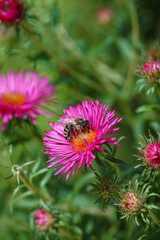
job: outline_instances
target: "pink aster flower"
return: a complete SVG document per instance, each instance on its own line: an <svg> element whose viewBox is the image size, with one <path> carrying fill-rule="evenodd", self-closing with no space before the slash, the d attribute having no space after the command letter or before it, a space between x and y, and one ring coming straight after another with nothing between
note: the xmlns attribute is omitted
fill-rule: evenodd
<svg viewBox="0 0 160 240"><path fill-rule="evenodd" d="M47 77L43 77L39 78L37 73L28 71L24 73L21 72L15 73L11 71L4 75L0 75L0 117L3 121L2 127L2 131L4 131L8 122L12 119L17 117L25 119L29 116L33 124L36 124L36 117L41 115L45 115L51 117L52 114L48 112L44 105L48 103L54 102L53 94L55 90L55 87L49 85L49 80Z"/></svg>
<svg viewBox="0 0 160 240"><path fill-rule="evenodd" d="M59 170L54 174L56 175L60 173L60 178L63 174L67 172L66 180L73 169L73 175L75 174L76 170L82 168L86 164L89 169L92 163L92 159L95 159L96 157L94 153L95 150L104 151L101 145L104 143L110 143L120 145L115 141L116 137L106 136L120 129L118 127L112 128L123 119L121 118L114 118L115 114L115 111L108 111L108 105L104 105L97 100L95 102L86 100L76 106L69 106L68 109L64 109L64 115L60 116L60 120L55 123L50 123L52 130L46 132L46 136L43 137L44 144L46 147L46 151L45 153L50 155L49 166L50 167L57 165L53 170ZM79 118L82 120L84 125L81 125L77 123L73 124L75 118L75 122ZM66 127L70 125L70 131L68 131ZM66 133L69 135L66 138ZM69 125L66 124L69 123Z"/></svg>
<svg viewBox="0 0 160 240"><path fill-rule="evenodd" d="M139 182L136 180L134 184L130 182L128 186L124 186L123 184L123 188L119 190L119 200L116 200L116 204L114 205L118 205L120 209L120 211L122 215L121 219L125 219L128 221L130 216L133 216L136 223L139 227L138 219L141 218L147 225L145 226L148 226L149 225L151 221L150 216L148 213L148 210L154 209L158 209L158 207L154 204L149 201L150 202L148 205L148 199L153 196L159 196L159 195L153 192L150 192L151 187L152 186L147 184L139 185ZM127 187L127 190L124 188Z"/></svg>
<svg viewBox="0 0 160 240"><path fill-rule="evenodd" d="M37 209L33 216L37 219L36 220L37 227L43 231L49 230L49 228L53 225L54 221L53 216L47 211L43 209Z"/></svg>
<svg viewBox="0 0 160 240"><path fill-rule="evenodd" d="M132 213L137 213L142 209L143 205L143 200L140 195L138 197L137 193L135 196L135 193L128 193L124 195L122 200L121 201L120 206L124 211Z"/></svg>
<svg viewBox="0 0 160 240"><path fill-rule="evenodd" d="M149 168L153 168L155 169L160 166L160 136L158 133L158 139L154 139L154 138L149 131L149 138L148 138L145 136L140 136L140 142L139 140L140 147L138 147L138 150L140 154L137 156L139 156L138 160L142 161L140 162L142 163L137 166L148 166Z"/></svg>
<svg viewBox="0 0 160 240"><path fill-rule="evenodd" d="M23 13L23 8L21 3L17 0L4 0L0 2L0 19L3 23L8 24L13 24L21 21L21 20Z"/></svg>
<svg viewBox="0 0 160 240"><path fill-rule="evenodd" d="M127 211L129 211L134 208L136 204L136 200L137 200L133 193L128 193L130 194L125 194L121 202L121 207L125 209Z"/></svg>
<svg viewBox="0 0 160 240"><path fill-rule="evenodd" d="M158 60L149 59L148 62L144 63L144 65L143 66L139 66L138 73L140 74L141 78L139 81L140 87L140 91L146 86L146 82L147 83L149 90L148 88L147 94L151 93L153 94L155 87L159 93L160 89L160 62L156 61Z"/></svg>
<svg viewBox="0 0 160 240"><path fill-rule="evenodd" d="M98 11L96 17L97 15L97 20L102 24L106 24L110 22L113 16L113 12L112 12L111 8L107 7L105 8L104 8Z"/></svg>
<svg viewBox="0 0 160 240"><path fill-rule="evenodd" d="M154 168L156 168L160 166L160 144L157 140L157 142L149 144L148 145L144 150L142 149L143 156L145 161L146 161L146 163L150 165Z"/></svg>
<svg viewBox="0 0 160 240"><path fill-rule="evenodd" d="M160 71L160 63L158 61L154 61L151 63L145 63L143 67L143 72L146 73L151 74L152 72L156 73L154 72Z"/></svg>

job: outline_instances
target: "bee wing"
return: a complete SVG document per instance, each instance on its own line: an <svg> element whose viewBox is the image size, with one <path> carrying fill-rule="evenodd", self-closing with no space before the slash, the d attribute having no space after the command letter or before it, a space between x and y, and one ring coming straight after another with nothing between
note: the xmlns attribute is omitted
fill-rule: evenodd
<svg viewBox="0 0 160 240"><path fill-rule="evenodd" d="M60 119L57 121L55 122L57 123L64 126L64 122Z"/></svg>
<svg viewBox="0 0 160 240"><path fill-rule="evenodd" d="M70 122L74 124L76 122L74 120L77 118L73 116L68 116L62 115L61 117L60 115L60 120L57 121L60 123L66 124Z"/></svg>

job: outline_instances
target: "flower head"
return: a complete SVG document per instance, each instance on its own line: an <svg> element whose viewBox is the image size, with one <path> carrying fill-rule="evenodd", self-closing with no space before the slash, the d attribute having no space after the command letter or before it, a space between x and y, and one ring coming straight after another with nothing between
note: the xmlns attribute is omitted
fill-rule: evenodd
<svg viewBox="0 0 160 240"><path fill-rule="evenodd" d="M142 148L142 151L144 159L147 163L155 168L159 167L160 165L160 144L157 140L157 142L149 144L144 150Z"/></svg>
<svg viewBox="0 0 160 240"><path fill-rule="evenodd" d="M17 0L2 0L0 3L0 19L3 23L8 24L14 24L20 22L23 15L23 7L21 3Z"/></svg>
<svg viewBox="0 0 160 240"><path fill-rule="evenodd" d="M143 164L141 165L146 165L150 167L155 169L156 168L160 166L160 137L157 142L150 133L150 138L148 139L145 137L141 137L141 141L140 143L141 147L139 148L138 149L140 153L141 154L139 159L143 161Z"/></svg>
<svg viewBox="0 0 160 240"><path fill-rule="evenodd" d="M110 173L110 170L109 173L105 174L102 178L98 173L94 172L94 173L96 177L95 178L96 182L90 183L90 184L93 188L92 192L96 192L96 196L98 196L96 203L99 202L102 208L104 208L108 202L109 202L111 198L113 199L117 199L119 190L119 185L120 185L119 181L117 177L114 179Z"/></svg>
<svg viewBox="0 0 160 240"><path fill-rule="evenodd" d="M150 74L158 72L160 69L160 63L158 61L154 61L150 63L145 63L143 66L143 72L146 73Z"/></svg>
<svg viewBox="0 0 160 240"><path fill-rule="evenodd" d="M36 220L37 228L42 229L40 230L45 231L49 230L49 228L53 225L54 221L54 219L52 215L50 214L52 213L50 213L44 209L37 209L33 216L37 219Z"/></svg>
<svg viewBox="0 0 160 240"><path fill-rule="evenodd" d="M138 72L138 73L141 77L142 78L138 81L140 85L140 91L145 87L149 88L148 89L147 94L152 93L154 92L155 88L156 88L159 93L160 89L160 62L156 61L158 60L149 59L144 65L139 67Z"/></svg>
<svg viewBox="0 0 160 240"><path fill-rule="evenodd" d="M110 9L112 8L107 7L105 8L104 8L98 11L97 14L97 20L102 24L107 24L111 21L113 14L112 10Z"/></svg>
<svg viewBox="0 0 160 240"><path fill-rule="evenodd" d="M104 105L97 100L95 102L86 100L76 106L69 106L69 108L64 110L64 115L60 116L60 120L55 123L49 123L53 130L46 132L47 138L45 135L43 138L44 144L46 147L46 151L45 153L50 155L49 166L47 167L51 167L57 164L56 168L52 169L55 170L60 169L55 174L61 173L60 178L64 173L68 172L66 178L67 180L73 168L73 176L78 168L82 168L86 164L89 169L92 163L92 159L95 159L96 157L94 153L96 150L100 151L104 151L101 145L104 143L112 143L118 145L120 145L115 141L116 137L107 137L107 135L116 131L120 129L118 127L114 128L112 127L120 122L123 118L114 118L115 111L108 111L108 105Z"/></svg>
<svg viewBox="0 0 160 240"><path fill-rule="evenodd" d="M29 116L33 124L36 124L36 117L40 115L45 115L49 117L52 115L49 112L45 111L44 105L48 103L54 102L53 94L55 90L55 86L49 86L49 79L46 77L39 78L37 73L28 71L24 73L21 72L15 73L11 71L4 75L0 75L0 116L3 120L2 131L4 131L8 122L12 119L17 117L25 119Z"/></svg>
<svg viewBox="0 0 160 240"><path fill-rule="evenodd" d="M143 206L143 202L141 198L139 197L141 196L135 196L135 194L133 193L128 193L124 195L122 200L121 201L120 205L123 210L131 213L138 213L141 209Z"/></svg>
<svg viewBox="0 0 160 240"><path fill-rule="evenodd" d="M154 204L150 203L149 204L147 203L148 199L152 196L159 196L158 194L151 192L150 193L151 185L145 184L140 188L137 180L134 185L130 182L126 190L124 186L123 185L123 189L120 189L119 194L119 199L115 205L118 205L120 209L120 211L122 215L121 219L126 218L126 220L128 220L130 216L134 216L135 221L137 225L139 225L138 221L138 217L142 217L141 218L146 224L146 226L147 228L150 223L150 216L148 212L148 210L155 209L159 209L159 207Z"/></svg>

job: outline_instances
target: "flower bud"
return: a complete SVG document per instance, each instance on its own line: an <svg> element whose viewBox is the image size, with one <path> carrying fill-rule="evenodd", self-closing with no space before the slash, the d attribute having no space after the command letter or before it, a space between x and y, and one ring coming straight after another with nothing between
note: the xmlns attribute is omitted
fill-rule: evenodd
<svg viewBox="0 0 160 240"><path fill-rule="evenodd" d="M96 179L95 177L96 182L91 184L93 187L94 188L93 191L97 193L98 197L97 201L95 202L100 202L100 203L103 209L112 197L113 200L114 199L118 198L119 186L118 178L113 179L111 175L110 176L106 176L106 174L102 177L98 174L95 171Z"/></svg>
<svg viewBox="0 0 160 240"><path fill-rule="evenodd" d="M3 22L5 24L14 24L20 22L22 18L23 12L23 7L21 3L17 0L2 0L0 3L0 18L1 22Z"/></svg>
<svg viewBox="0 0 160 240"><path fill-rule="evenodd" d="M36 218L36 222L37 228L38 228L43 231L46 231L50 229L54 222L54 219L52 215L50 214L52 213L50 213L44 209L37 209L33 216Z"/></svg>
<svg viewBox="0 0 160 240"><path fill-rule="evenodd" d="M111 8L107 7L105 8L104 8L98 11L97 14L97 21L98 19L99 23L104 24L108 24L111 20L113 16L113 12L112 12Z"/></svg>
<svg viewBox="0 0 160 240"><path fill-rule="evenodd" d="M149 62L148 62L143 65L143 70L142 68L141 72L143 76L147 81L150 85L159 85L160 83L159 84L160 76L160 63L157 61L151 61Z"/></svg>
<svg viewBox="0 0 160 240"><path fill-rule="evenodd" d="M156 60L150 59L142 66L139 66L139 68L137 71L139 76L140 74L141 79L139 79L138 84L139 82L139 87L140 91L145 87L149 88L148 89L147 92L147 96L150 93L154 94L153 93L155 89L156 88L159 93L160 91L160 62Z"/></svg>
<svg viewBox="0 0 160 240"><path fill-rule="evenodd" d="M140 218L146 223L146 227L148 227L150 223L150 217L151 217L148 212L148 208L150 210L155 209L159 209L159 207L154 204L150 203L152 202L147 203L148 199L152 196L159 196L159 195L153 192L150 192L151 187L152 186L147 184L147 183L140 187L138 181L136 181L134 185L130 182L129 181L129 185L120 189L119 194L119 198L116 204L114 205L118 205L120 209L121 213L121 219L125 219L124 218L128 221L129 217L133 216L135 221L137 225L139 225L138 218Z"/></svg>
<svg viewBox="0 0 160 240"><path fill-rule="evenodd" d="M102 198L105 199L114 198L116 195L118 188L118 187L115 182L110 179L107 179L100 183L99 185L99 192Z"/></svg>
<svg viewBox="0 0 160 240"><path fill-rule="evenodd" d="M150 74L158 72L160 69L160 63L158 61L154 61L150 63L145 63L143 67L143 72L146 73Z"/></svg>
<svg viewBox="0 0 160 240"><path fill-rule="evenodd" d="M160 144L157 140L157 142L149 144L144 150L142 149L143 156L145 161L146 161L146 163L150 165L154 168L156 168L160 166Z"/></svg>
<svg viewBox="0 0 160 240"><path fill-rule="evenodd" d="M158 137L158 141L154 139L152 135L150 133L150 138L147 139L146 137L141 137L141 140L139 144L142 146L139 148L138 149L140 153L139 160L142 160L143 162L142 166L143 165L146 165L150 167L155 169L156 168L160 166L160 137Z"/></svg>
<svg viewBox="0 0 160 240"><path fill-rule="evenodd" d="M137 196L133 193L128 193L124 195L120 205L123 210L127 212L134 213L139 213L141 210L143 206L143 201L141 197L137 195Z"/></svg>

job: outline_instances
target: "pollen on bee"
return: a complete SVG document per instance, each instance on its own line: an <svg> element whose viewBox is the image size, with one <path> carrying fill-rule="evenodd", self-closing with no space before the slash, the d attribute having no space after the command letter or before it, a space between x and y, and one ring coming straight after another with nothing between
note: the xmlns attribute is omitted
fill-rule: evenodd
<svg viewBox="0 0 160 240"><path fill-rule="evenodd" d="M84 151L89 147L85 144L87 143L83 140L86 140L88 144L92 144L90 143L94 142L96 135L97 137L97 132L95 130L91 129L88 131L78 132L77 134L72 136L71 143L71 144L74 149L75 150L79 152L82 151Z"/></svg>
<svg viewBox="0 0 160 240"><path fill-rule="evenodd" d="M2 100L4 104L12 104L12 105L17 107L24 103L25 99L25 96L19 93L13 92L7 92L2 95Z"/></svg>

